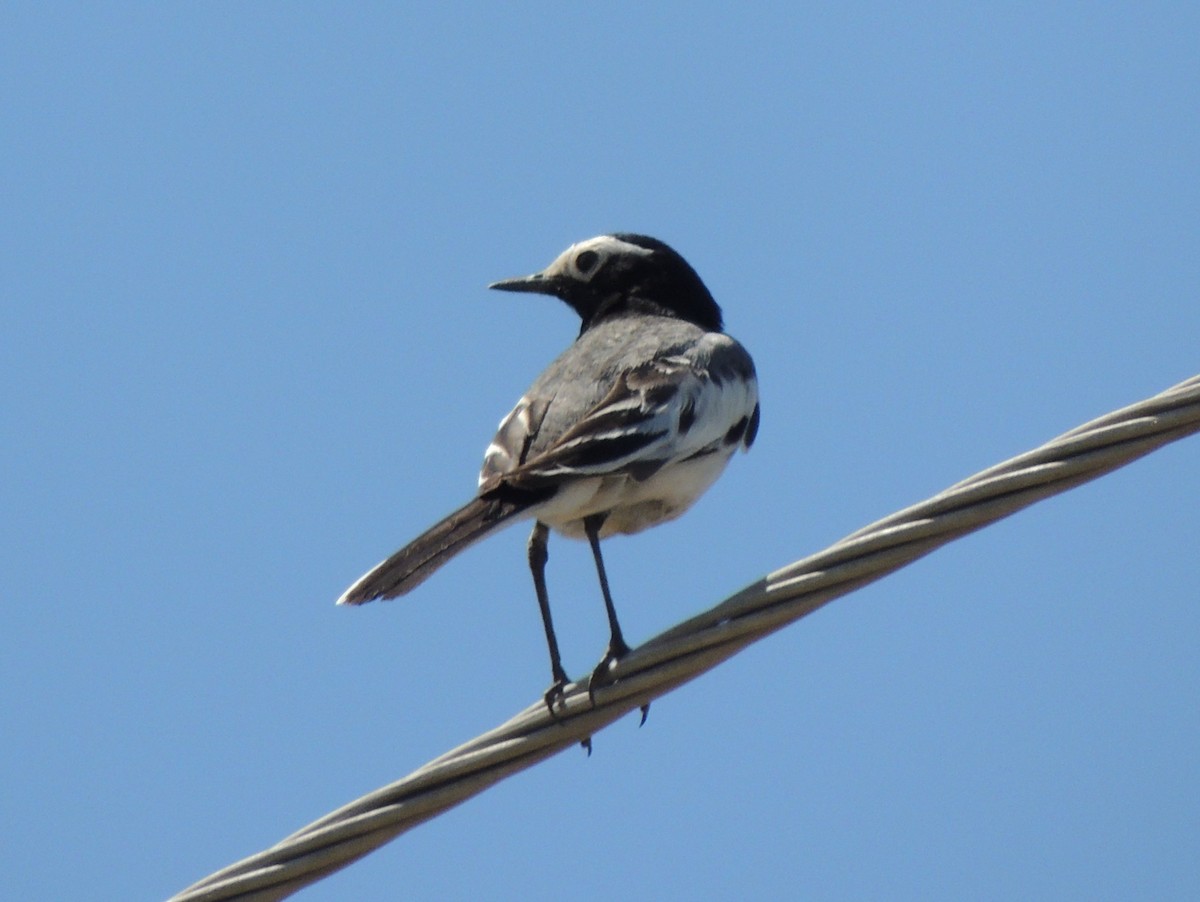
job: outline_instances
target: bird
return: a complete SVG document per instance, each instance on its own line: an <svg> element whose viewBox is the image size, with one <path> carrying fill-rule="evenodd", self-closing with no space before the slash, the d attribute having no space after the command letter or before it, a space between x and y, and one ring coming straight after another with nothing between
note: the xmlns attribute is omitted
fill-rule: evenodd
<svg viewBox="0 0 1200 902"><path fill-rule="evenodd" d="M741 344L724 332L722 311L696 271L668 244L642 234L615 232L572 244L541 271L492 283L489 289L548 295L563 301L581 317L579 336L540 375L501 422L485 453L475 497L356 580L336 602L341 605L356 605L409 593L452 557L498 529L519 520L534 520L526 551L548 646L553 682L543 697L552 717L569 681L561 660L545 580L550 531L589 542L609 623L609 643L588 684L590 694L607 680L611 666L629 651L615 610L600 548L601 540L617 534L633 534L680 516L714 483L736 450L751 448L760 423L759 391L753 359Z"/></svg>

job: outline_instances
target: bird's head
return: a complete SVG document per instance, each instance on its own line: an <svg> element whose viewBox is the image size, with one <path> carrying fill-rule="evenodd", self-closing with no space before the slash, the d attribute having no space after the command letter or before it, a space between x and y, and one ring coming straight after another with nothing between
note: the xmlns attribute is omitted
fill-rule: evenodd
<svg viewBox="0 0 1200 902"><path fill-rule="evenodd" d="M660 240L637 234L617 233L595 237L572 245L542 271L526 276L497 281L488 287L499 290L541 293L556 296L572 307L582 317L582 332L604 319L638 312L670 316L689 321L711 331L722 330L722 315L719 307L698 275L678 253Z"/></svg>

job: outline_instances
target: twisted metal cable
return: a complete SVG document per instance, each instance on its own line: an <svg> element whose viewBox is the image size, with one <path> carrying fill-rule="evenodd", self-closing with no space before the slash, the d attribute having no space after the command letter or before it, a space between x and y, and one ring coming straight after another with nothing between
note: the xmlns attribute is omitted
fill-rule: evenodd
<svg viewBox="0 0 1200 902"><path fill-rule="evenodd" d="M825 550L773 572L709 610L657 636L622 658L610 672L612 681L590 693L587 680L567 686L563 707L552 717L540 699L502 725L441 756L403 778L330 813L264 851L222 869L179 893L170 902L278 900L344 867L406 831L514 774L577 743L589 743L591 734L719 664L748 645L841 596L913 562L942 545L1047 498L1106 473L1200 429L1200 375L1155 396L1082 425L1040 447L992 467L928 499L858 530Z"/></svg>

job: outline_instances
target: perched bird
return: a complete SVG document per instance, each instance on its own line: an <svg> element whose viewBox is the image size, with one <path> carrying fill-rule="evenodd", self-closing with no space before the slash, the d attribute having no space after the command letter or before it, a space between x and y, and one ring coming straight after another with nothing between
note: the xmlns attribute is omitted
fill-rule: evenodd
<svg viewBox="0 0 1200 902"><path fill-rule="evenodd" d="M550 654L553 683L544 698L552 713L567 683L552 622L545 580L549 530L589 540L611 629L608 647L589 685L600 685L613 662L628 651L612 600L600 550L600 539L616 534L631 534L682 515L719 476L735 450L752 446L759 424L758 390L753 360L738 342L724 333L721 310L693 268L667 244L644 235L617 233L575 243L539 273L492 283L490 289L555 295L578 313L582 321L579 338L542 373L503 421L486 451L475 498L355 581L337 603L357 604L410 592L453 556L496 529L518 519L535 520L527 551Z"/></svg>

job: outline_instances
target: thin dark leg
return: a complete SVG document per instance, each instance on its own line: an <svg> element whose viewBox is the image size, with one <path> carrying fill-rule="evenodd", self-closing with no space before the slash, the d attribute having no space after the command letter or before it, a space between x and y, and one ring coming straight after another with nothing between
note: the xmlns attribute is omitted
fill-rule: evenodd
<svg viewBox="0 0 1200 902"><path fill-rule="evenodd" d="M584 519L584 528L591 547L605 604L610 627L610 641L606 653L592 673L589 683L589 695L593 696L594 688L607 682L611 664L626 654L630 649L623 636L612 599L600 548L599 535L607 514L595 514ZM650 707L648 703L641 707L641 720L639 725L644 724Z"/></svg>
<svg viewBox="0 0 1200 902"><path fill-rule="evenodd" d="M545 566L548 560L548 527L539 521L535 523L528 542L528 557L547 641L551 664L553 683L544 696L547 707L553 716L555 701L561 699L563 691L569 680L562 666L560 654L551 616L545 579Z"/></svg>
<svg viewBox="0 0 1200 902"><path fill-rule="evenodd" d="M610 640L605 659L612 661L618 659L630 650L624 640L611 595L599 543L599 532L606 518L606 514L595 514L583 519L585 532L591 547L606 608L610 629Z"/></svg>

